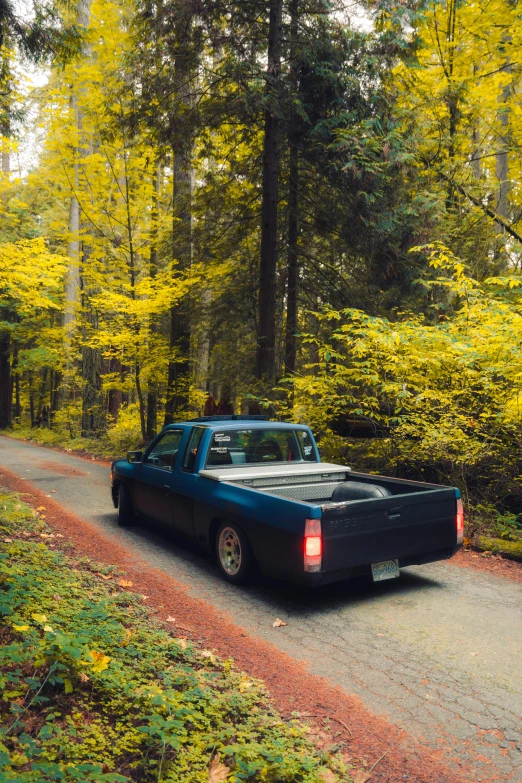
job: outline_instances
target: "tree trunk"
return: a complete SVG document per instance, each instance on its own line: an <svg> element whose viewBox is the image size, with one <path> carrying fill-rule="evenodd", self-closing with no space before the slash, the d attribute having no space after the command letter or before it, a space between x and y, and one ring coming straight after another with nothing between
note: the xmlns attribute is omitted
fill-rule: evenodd
<svg viewBox="0 0 522 783"><path fill-rule="evenodd" d="M63 320L64 332L65 384L65 396L71 396L71 374L74 368L73 345L73 337L76 328L80 298L81 272L80 259L81 246L80 237L80 204L78 198L80 187L80 163L75 161L72 172L73 190L69 207L68 231L69 237L67 252L68 258L65 280L65 303ZM70 99L70 105L78 135L78 148L75 152L75 157L83 155L83 113L78 103L78 96L74 91L74 84ZM78 26L86 31L90 23L91 0L78 0L76 8ZM84 42L82 46L81 55L85 58L90 57L90 46Z"/></svg>
<svg viewBox="0 0 522 783"><path fill-rule="evenodd" d="M510 144L509 117L509 107L508 105L511 92L511 84L507 83L503 88L499 97L500 109L498 113L498 118L500 126L499 139L501 149L497 152L495 163L496 175L498 182L498 191L496 211L501 216L506 219L509 217L509 205L508 198L510 189L508 152ZM511 72L508 58L506 62L505 72ZM505 38L506 42L511 38L507 36Z"/></svg>
<svg viewBox="0 0 522 783"><path fill-rule="evenodd" d="M188 405L190 374L189 360L190 356L190 339L191 335L188 302L186 297L185 300L174 305L170 312L170 336L169 343L172 354L168 370L168 387L165 414L165 424L171 423L174 419L176 411L186 409ZM190 162L191 145L180 145L174 152L174 181L173 198L175 219L173 225L174 257L178 262L179 268L184 271L190 269L192 252L191 229L191 207L192 173Z"/></svg>
<svg viewBox="0 0 522 783"><path fill-rule="evenodd" d="M173 257L178 263L178 268L182 271L189 271L192 261L192 138L188 128L175 129L172 135L172 149L174 158L173 175ZM169 342L171 354L168 370L167 395L165 411L165 425L172 422L177 411L184 411L188 408L190 379L190 345L191 333L188 296L183 301L173 306L170 312L170 329ZM180 12L177 34L178 45L175 57L175 62L177 89L177 98L181 116L186 113L191 101L190 88L195 75L190 72L190 49L193 9L187 4Z"/></svg>
<svg viewBox="0 0 522 783"><path fill-rule="evenodd" d="M12 383L10 351L11 347L10 332L4 332L0 337L0 429L4 429L10 427L12 423Z"/></svg>
<svg viewBox="0 0 522 783"><path fill-rule="evenodd" d="M286 327L285 342L285 374L290 375L295 372L296 362L296 334L298 326L297 321L298 279L298 207L299 185L299 159L297 147L293 143L290 149L289 182L288 223L287 289Z"/></svg>
<svg viewBox="0 0 522 783"><path fill-rule="evenodd" d="M42 368L40 389L39 391L37 408L36 417L36 421L41 424L42 418L42 414L44 407L45 402L45 398L47 391L47 384L49 372L49 368L47 367Z"/></svg>
<svg viewBox="0 0 522 783"><path fill-rule="evenodd" d="M34 382L33 373L29 371L28 375L29 397L29 407L30 413L31 427L34 427L36 423L35 418L35 412L34 389Z"/></svg>
<svg viewBox="0 0 522 783"><path fill-rule="evenodd" d="M0 429L4 429L12 425L12 384L11 361L11 334L7 331L0 335ZM8 180L10 172L10 153L8 148L2 147L2 175L4 180ZM8 111L9 107L5 107L4 112L6 115L2 122L1 132L4 138L8 138L10 134ZM9 311L0 312L0 320L11 320Z"/></svg>
<svg viewBox="0 0 522 783"><path fill-rule="evenodd" d="M153 197L151 215L151 234L149 268L150 277L154 278L157 272L158 256L158 230L159 208L159 196L161 187L162 171L162 163L158 161L154 178ZM158 386L157 379L149 379L146 404L146 423L145 428L147 441L153 440L157 433ZM153 342L158 331L158 326L157 319L152 315L150 323L150 331Z"/></svg>
<svg viewBox="0 0 522 783"><path fill-rule="evenodd" d="M298 237L299 201L299 152L295 135L290 132L289 147L288 221L287 281L287 298L285 344L285 375L291 375L295 372L296 360L297 307L298 295ZM296 62L296 56L298 29L299 0L291 0L290 7L290 80L291 88L296 96L298 89L298 82Z"/></svg>
<svg viewBox="0 0 522 783"><path fill-rule="evenodd" d="M119 411L123 401L123 395L121 389L117 388L108 390L108 413L113 423L117 422ZM109 363L109 373L119 373L121 380L122 376L122 367L119 359L111 359Z"/></svg>
<svg viewBox="0 0 522 783"><path fill-rule="evenodd" d="M275 377L276 307L277 235L277 214L279 167L280 125L277 114L278 108L272 104L278 100L281 67L282 11L282 0L269 0L269 26L267 68L267 95L270 99L265 110L263 160L260 269L259 280L259 307L257 363L257 378L273 381Z"/></svg>
<svg viewBox="0 0 522 783"><path fill-rule="evenodd" d="M21 407L20 382L20 376L18 370L18 348L14 347L13 351L12 372L14 383L15 398L14 405L14 418L17 423L21 423L22 408Z"/></svg>
<svg viewBox="0 0 522 783"><path fill-rule="evenodd" d="M82 344L82 378L83 382L82 397L82 437L97 437L104 426L104 413L103 409L101 375L102 359L100 349L89 346L87 332L84 326ZM92 331L97 331L97 320L96 315L90 312L85 315L86 322Z"/></svg>

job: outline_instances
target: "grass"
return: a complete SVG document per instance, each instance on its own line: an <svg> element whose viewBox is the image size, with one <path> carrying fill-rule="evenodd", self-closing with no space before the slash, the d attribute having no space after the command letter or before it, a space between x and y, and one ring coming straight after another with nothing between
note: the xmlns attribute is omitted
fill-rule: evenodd
<svg viewBox="0 0 522 783"><path fill-rule="evenodd" d="M315 783L346 779L347 771L334 754L315 748L305 726L295 720L285 721L275 711L261 683L236 670L231 660L223 660L185 639L171 637L151 615L128 581L115 571L85 558L72 557L55 548L60 539L47 528L41 514L34 511L12 492L0 490L0 783L92 782L193 783L256 781L265 783Z"/></svg>

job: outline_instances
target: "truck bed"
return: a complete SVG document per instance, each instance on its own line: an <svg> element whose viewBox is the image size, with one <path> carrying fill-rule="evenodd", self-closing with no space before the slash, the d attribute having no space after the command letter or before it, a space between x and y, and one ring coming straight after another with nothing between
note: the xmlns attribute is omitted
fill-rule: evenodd
<svg viewBox="0 0 522 783"><path fill-rule="evenodd" d="M215 480L251 488L256 491L289 499L310 509L310 505L319 506L323 541L322 582L369 572L371 563L397 559L401 567L450 557L456 551L456 494L454 488L431 484L353 472L349 467L325 463L303 465L222 469L201 471L202 475ZM332 496L338 487L349 486L350 481L384 488L389 496L332 502Z"/></svg>

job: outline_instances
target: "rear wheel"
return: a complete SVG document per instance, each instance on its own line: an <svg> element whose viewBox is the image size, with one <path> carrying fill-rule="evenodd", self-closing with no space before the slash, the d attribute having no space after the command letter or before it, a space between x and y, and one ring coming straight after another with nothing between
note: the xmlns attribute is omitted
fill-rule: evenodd
<svg viewBox="0 0 522 783"><path fill-rule="evenodd" d="M242 530L235 523L225 522L219 526L216 541L216 555L218 566L223 577L228 581L237 584L243 583L247 580L251 573L253 562L252 552L248 541Z"/></svg>
<svg viewBox="0 0 522 783"><path fill-rule="evenodd" d="M118 496L117 519L119 527L127 527L135 523L136 519L132 501L128 488L123 483L119 487Z"/></svg>

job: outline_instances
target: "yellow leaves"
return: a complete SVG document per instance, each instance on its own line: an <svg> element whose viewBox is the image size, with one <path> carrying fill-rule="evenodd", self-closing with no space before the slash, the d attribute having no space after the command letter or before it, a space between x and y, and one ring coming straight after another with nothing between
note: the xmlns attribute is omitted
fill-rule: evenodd
<svg viewBox="0 0 522 783"><path fill-rule="evenodd" d="M125 588L129 588L133 587L133 583L134 582L123 579L119 579L117 583L119 587Z"/></svg>
<svg viewBox="0 0 522 783"><path fill-rule="evenodd" d="M13 624L12 628L16 631L21 632L29 629L31 627L28 625L19 625Z"/></svg>
<svg viewBox="0 0 522 783"><path fill-rule="evenodd" d="M49 251L43 238L38 238L0 245L0 306L4 298L14 301L19 316L38 316L42 311L59 309L58 297L62 289L65 272L65 258Z"/></svg>
<svg viewBox="0 0 522 783"><path fill-rule="evenodd" d="M243 675L240 682L238 686L238 690L242 693L243 693L251 689L254 685L254 683L245 675Z"/></svg>
<svg viewBox="0 0 522 783"><path fill-rule="evenodd" d="M82 660L80 663L86 666L90 666L93 672L99 673L107 669L111 658L105 655L101 652L94 650L90 650L86 657L86 660Z"/></svg>
<svg viewBox="0 0 522 783"><path fill-rule="evenodd" d="M45 624L47 621L47 616L42 614L37 613L33 613L31 616L34 621L40 624Z"/></svg>

